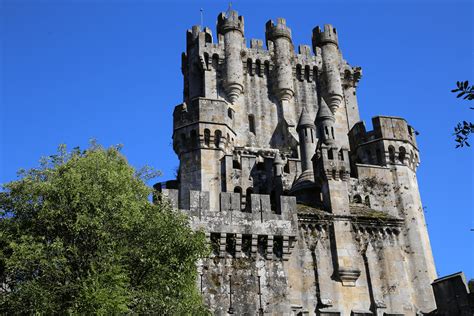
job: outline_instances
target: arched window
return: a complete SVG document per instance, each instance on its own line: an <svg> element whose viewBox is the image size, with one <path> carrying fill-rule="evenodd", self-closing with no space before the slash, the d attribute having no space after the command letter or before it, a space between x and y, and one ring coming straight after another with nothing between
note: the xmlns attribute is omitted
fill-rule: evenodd
<svg viewBox="0 0 474 316"><path fill-rule="evenodd" d="M360 195L358 194L356 194L353 198L352 202L358 204L362 204L362 199Z"/></svg>
<svg viewBox="0 0 474 316"><path fill-rule="evenodd" d="M262 75L261 70L261 64L260 60L256 60L255 69L255 73L259 76L261 76Z"/></svg>
<svg viewBox="0 0 474 316"><path fill-rule="evenodd" d="M264 63L264 72L265 76L268 76L269 74L269 63L270 62L266 61Z"/></svg>
<svg viewBox="0 0 474 316"><path fill-rule="evenodd" d="M365 205L369 207L370 207L370 200L369 196L366 196L365 199Z"/></svg>
<svg viewBox="0 0 474 316"><path fill-rule="evenodd" d="M344 161L344 158L343 151L341 148L338 152L338 158L340 161Z"/></svg>
<svg viewBox="0 0 474 316"><path fill-rule="evenodd" d="M215 133L214 138L214 142L216 147L219 148L219 147L221 143L222 132L220 130L216 130Z"/></svg>
<svg viewBox="0 0 474 316"><path fill-rule="evenodd" d="M232 119L233 119L233 111L230 107L227 112L229 118Z"/></svg>
<svg viewBox="0 0 474 316"><path fill-rule="evenodd" d="M307 66L305 66L304 79L309 82L310 78L310 68L307 64Z"/></svg>
<svg viewBox="0 0 474 316"><path fill-rule="evenodd" d="M210 144L210 131L209 129L205 129L204 132L204 142L205 146L209 146Z"/></svg>
<svg viewBox="0 0 474 316"><path fill-rule="evenodd" d="M393 146L391 144L388 148L389 156L389 161L392 163L396 162L395 161L395 150Z"/></svg>
<svg viewBox="0 0 474 316"><path fill-rule="evenodd" d="M336 180L337 176L337 172L336 169L333 169L332 172L332 176L333 180Z"/></svg>
<svg viewBox="0 0 474 316"><path fill-rule="evenodd" d="M234 193L238 193L239 195L240 204L242 204L242 188L238 186L237 185L234 189Z"/></svg>
<svg viewBox="0 0 474 316"><path fill-rule="evenodd" d="M256 133L255 130L255 121L254 116L255 115L251 114L249 115L248 116L248 121L249 127L249 131L254 134Z"/></svg>
<svg viewBox="0 0 474 316"><path fill-rule="evenodd" d="M252 61L249 57L249 59L247 59L247 72L249 75L253 75L252 66Z"/></svg>
<svg viewBox="0 0 474 316"><path fill-rule="evenodd" d="M302 67L299 63L296 67L296 76L297 80L302 81L303 77L302 79Z"/></svg>
<svg viewBox="0 0 474 316"><path fill-rule="evenodd" d="M402 146L400 147L399 148L399 161L402 163L404 163L406 156L406 149Z"/></svg>

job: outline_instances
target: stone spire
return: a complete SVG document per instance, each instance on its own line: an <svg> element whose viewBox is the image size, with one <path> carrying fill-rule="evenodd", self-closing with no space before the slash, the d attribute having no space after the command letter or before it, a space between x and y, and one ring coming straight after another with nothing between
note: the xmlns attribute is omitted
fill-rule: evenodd
<svg viewBox="0 0 474 316"><path fill-rule="evenodd" d="M334 139L334 129L333 124L334 126L335 119L331 111L326 103L322 97L321 99L320 106L318 111L317 118L318 125L320 128L320 134L323 141L326 145L333 144L335 140Z"/></svg>
<svg viewBox="0 0 474 316"><path fill-rule="evenodd" d="M302 128L309 127L315 129L315 126L313 121L310 117L309 113L306 107L307 106L304 106L300 116L297 128L298 133Z"/></svg>

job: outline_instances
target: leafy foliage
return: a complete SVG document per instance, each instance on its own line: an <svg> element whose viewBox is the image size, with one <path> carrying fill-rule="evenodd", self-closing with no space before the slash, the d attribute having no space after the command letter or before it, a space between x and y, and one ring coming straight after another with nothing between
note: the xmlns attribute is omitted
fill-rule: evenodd
<svg viewBox="0 0 474 316"><path fill-rule="evenodd" d="M457 124L454 129L455 140L457 143L456 148L461 147L465 146L470 147L468 140L470 134L474 132L474 124L471 122L464 121ZM462 98L465 100L474 100L474 86L470 86L468 81L463 81L465 82L458 81L456 89L450 91L454 93L458 93L456 97L458 98ZM470 107L471 110L474 110L474 108Z"/></svg>
<svg viewBox="0 0 474 316"><path fill-rule="evenodd" d="M94 144L84 152L77 148L68 153L63 145L57 154L42 160L41 167L21 172L19 180L5 184L0 195L0 314L120 314L124 313L195 314L206 313L195 285L197 274L195 262L208 253L203 232L192 232L185 216L164 203L153 204L148 201L152 190L142 181L157 173L147 168L136 173L116 147L105 149Z"/></svg>
<svg viewBox="0 0 474 316"><path fill-rule="evenodd" d="M467 81L462 82L458 81L457 84L457 88L450 91L454 93L459 92L456 97L459 98L463 97L464 100L474 100L474 86L469 86L469 82ZM473 109L474 109L474 108L470 108Z"/></svg>

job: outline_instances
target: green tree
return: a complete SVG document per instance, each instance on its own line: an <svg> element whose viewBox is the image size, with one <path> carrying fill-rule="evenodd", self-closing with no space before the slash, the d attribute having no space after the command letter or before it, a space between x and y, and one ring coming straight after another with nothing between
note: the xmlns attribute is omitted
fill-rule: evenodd
<svg viewBox="0 0 474 316"><path fill-rule="evenodd" d="M125 313L156 314L201 314L206 313L196 286L196 261L208 253L203 232L194 232L189 226L186 216L174 210L168 204L159 202L154 204L149 201L152 190L143 182L156 174L150 168L136 172L128 163L117 147L105 149L95 144L83 152L77 148L68 153L62 145L58 153L43 160L39 168L20 172L19 180L5 184L0 195L0 314L120 314Z"/></svg>
<svg viewBox="0 0 474 316"><path fill-rule="evenodd" d="M464 147L464 145L470 147L468 140L470 134L474 133L474 125L472 122L464 121L459 123L454 127L455 133L455 140L457 143L456 148L460 147ZM470 86L468 81L461 82L458 80L456 89L450 91L457 94L457 98L462 98L470 101L474 100L474 86ZM474 110L474 108L470 107L471 110Z"/></svg>

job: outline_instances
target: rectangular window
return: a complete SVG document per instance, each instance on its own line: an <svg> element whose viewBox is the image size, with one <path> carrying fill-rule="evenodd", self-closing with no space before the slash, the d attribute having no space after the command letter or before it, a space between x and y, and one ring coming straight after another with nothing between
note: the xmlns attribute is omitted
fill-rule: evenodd
<svg viewBox="0 0 474 316"><path fill-rule="evenodd" d="M248 117L249 129L250 132L254 134L256 134L255 127L255 122L254 115L250 114Z"/></svg>
<svg viewBox="0 0 474 316"><path fill-rule="evenodd" d="M236 243L236 238L235 234L227 234L226 237L226 251L230 256L234 258L235 257Z"/></svg>

